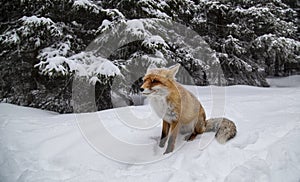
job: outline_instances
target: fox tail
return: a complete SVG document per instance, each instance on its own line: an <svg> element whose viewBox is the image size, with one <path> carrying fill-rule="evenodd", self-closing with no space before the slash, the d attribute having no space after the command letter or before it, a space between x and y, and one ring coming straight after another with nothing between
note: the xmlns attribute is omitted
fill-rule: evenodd
<svg viewBox="0 0 300 182"><path fill-rule="evenodd" d="M226 118L213 118L206 120L207 124L206 123L206 128L205 132L216 132L215 136L217 141L222 144L235 137L236 133L237 133L236 126L233 121L230 120Z"/></svg>

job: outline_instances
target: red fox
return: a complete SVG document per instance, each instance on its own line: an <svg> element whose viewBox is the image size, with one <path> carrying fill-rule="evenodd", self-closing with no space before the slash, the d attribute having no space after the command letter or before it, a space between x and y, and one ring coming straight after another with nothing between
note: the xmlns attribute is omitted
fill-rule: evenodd
<svg viewBox="0 0 300 182"><path fill-rule="evenodd" d="M184 134L188 134L185 139L188 141L192 141L198 134L202 134L203 132L216 131L215 137L219 143L224 143L234 137L237 131L234 123L228 119L224 118L217 118L206 120L206 117L204 109L196 97L175 80L175 75L177 74L180 64L177 64L168 68L158 68L154 65L150 65L145 76L143 78L143 83L139 90L149 98L150 105L154 110L163 120L161 137L159 145L160 147L164 147L167 140L168 140L168 144L164 154L170 153L174 150L176 138L179 132Z"/></svg>

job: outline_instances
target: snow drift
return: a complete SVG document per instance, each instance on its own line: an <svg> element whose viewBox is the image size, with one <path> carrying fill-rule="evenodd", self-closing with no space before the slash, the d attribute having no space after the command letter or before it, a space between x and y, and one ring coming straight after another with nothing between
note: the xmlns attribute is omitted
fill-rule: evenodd
<svg viewBox="0 0 300 182"><path fill-rule="evenodd" d="M141 165L131 164L126 164L112 160L98 153L84 138L76 121L75 114L60 115L56 113L2 103L0 105L0 181L119 181L236 181L300 181L300 110L300 88L289 85L285 87L259 88L247 86L236 86L226 87L225 116L235 121L239 132L236 137L225 145L221 145L214 140L205 147L202 142L210 138L213 133L207 133L190 142L186 143L174 153L159 161ZM101 115L103 124L113 135L126 142L139 144L148 142L156 143L160 135L160 125L143 130L134 129L123 124L112 109L95 113L85 114L87 118L94 114ZM210 87L198 87L199 93L198 97L204 106L209 118L211 109ZM147 106L138 106L130 108L141 115L148 113ZM292 83L298 83L299 75L288 79L293 79ZM161 156L164 151L157 148L156 154ZM114 150L118 150L118 146L113 146ZM137 153L136 157L142 155Z"/></svg>

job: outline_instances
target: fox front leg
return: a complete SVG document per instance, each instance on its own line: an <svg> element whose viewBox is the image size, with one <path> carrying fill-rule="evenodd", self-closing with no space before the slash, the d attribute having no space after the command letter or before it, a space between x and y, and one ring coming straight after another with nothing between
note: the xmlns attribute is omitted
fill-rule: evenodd
<svg viewBox="0 0 300 182"><path fill-rule="evenodd" d="M175 147L176 138L178 134L179 130L179 126L180 127L178 123L179 122L173 122L170 127L170 132L171 132L168 143L166 151L163 153L166 154L172 152L173 152L173 151Z"/></svg>
<svg viewBox="0 0 300 182"><path fill-rule="evenodd" d="M164 147L166 142L167 141L170 127L170 124L168 122L164 121L163 122L161 137L159 145L160 147Z"/></svg>

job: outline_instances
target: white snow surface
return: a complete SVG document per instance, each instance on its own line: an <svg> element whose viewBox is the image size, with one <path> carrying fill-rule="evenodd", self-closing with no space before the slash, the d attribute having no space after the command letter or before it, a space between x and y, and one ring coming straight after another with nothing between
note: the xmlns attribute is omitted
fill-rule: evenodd
<svg viewBox="0 0 300 182"><path fill-rule="evenodd" d="M205 147L201 146L202 142L214 133L207 133L198 137L192 142L188 142L175 152L162 160L146 164L127 164L110 159L95 151L82 135L74 114L60 114L36 109L17 106L4 103L0 103L0 181L6 182L19 181L133 181L209 181L248 182L252 181L273 182L281 181L296 182L300 180L300 98L300 86L288 84L283 87L272 86L276 82L286 82L286 79L273 81L270 88L260 88L248 86L235 86L225 87L225 116L233 120L237 124L238 133L236 137L223 146L214 140ZM156 142L160 136L160 125L147 130L140 130L128 127L116 115L116 109L112 109L95 113L80 114L87 119L95 114L102 116L104 126L114 135L120 139L132 143L139 143ZM189 86L188 89L197 90L198 96L206 111L209 118L212 106L211 89L216 87L197 87ZM139 116L150 114L148 106L129 107L136 111ZM290 83L300 83L292 80L298 80L299 76L289 77ZM157 149L157 155L162 155L164 149ZM113 146L114 150L118 151L118 146ZM143 154L133 152L133 154L139 156Z"/></svg>
<svg viewBox="0 0 300 182"><path fill-rule="evenodd" d="M278 78L267 78L267 80L271 87L300 87L300 75L295 75L291 76Z"/></svg>

